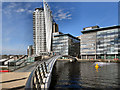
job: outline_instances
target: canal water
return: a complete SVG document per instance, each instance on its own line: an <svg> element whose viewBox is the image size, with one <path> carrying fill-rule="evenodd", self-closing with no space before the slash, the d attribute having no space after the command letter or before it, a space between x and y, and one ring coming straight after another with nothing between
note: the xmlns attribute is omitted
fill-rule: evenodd
<svg viewBox="0 0 120 90"><path fill-rule="evenodd" d="M99 66L101 66L97 69L95 69L95 64L97 64L94 62L72 62L72 63L68 61L57 61L55 65L54 66L53 72L52 73L52 77L51 81L50 90L53 90L59 88L66 89L70 90L68 89L73 89L77 90L75 89L88 88L93 88L98 89L98 88L100 89L109 88L111 89L120 88L120 63L97 63Z"/></svg>

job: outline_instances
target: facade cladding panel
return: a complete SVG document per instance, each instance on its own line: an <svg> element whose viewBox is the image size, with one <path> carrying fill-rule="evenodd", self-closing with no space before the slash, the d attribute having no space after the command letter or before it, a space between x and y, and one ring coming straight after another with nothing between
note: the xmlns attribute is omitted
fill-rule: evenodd
<svg viewBox="0 0 120 90"><path fill-rule="evenodd" d="M53 26L52 28L53 22L52 11L50 9L47 3L45 1L44 4L44 9L45 19L46 33L46 43L47 41L46 46L47 49L46 49L49 54L51 51L52 35L52 30Z"/></svg>
<svg viewBox="0 0 120 90"><path fill-rule="evenodd" d="M89 38L90 37L94 37L90 39L94 41L97 42L93 44L95 45L94 47L95 49L93 50L97 53L94 54L94 52L91 52L91 56L93 54L95 58L96 60L96 58L99 59L118 59L116 58L120 59L120 26L110 26L112 27L98 28L99 29L86 30L82 31L83 34L81 38L81 55L85 56L82 58L86 59L90 59L89 57L89 53L88 55L87 50L92 51L91 49L94 48L92 47L89 46L94 42L88 42L90 41Z"/></svg>
<svg viewBox="0 0 120 90"><path fill-rule="evenodd" d="M66 55L77 56L81 53L79 52L80 40L77 38L72 38L74 37L69 34L60 34L62 35L57 35L53 37L53 42L52 46L53 48L53 52L57 54L55 55Z"/></svg>

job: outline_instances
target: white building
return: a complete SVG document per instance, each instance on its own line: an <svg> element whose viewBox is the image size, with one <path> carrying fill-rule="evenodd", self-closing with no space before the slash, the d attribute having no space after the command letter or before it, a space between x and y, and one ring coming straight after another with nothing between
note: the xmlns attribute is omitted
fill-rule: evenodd
<svg viewBox="0 0 120 90"><path fill-rule="evenodd" d="M53 23L52 13L48 6L49 5L45 2L43 3L44 5L44 9L42 8L36 8L33 14L33 32L34 48L34 54L37 55L46 55L50 53L51 51L51 46L52 30L52 21Z"/></svg>

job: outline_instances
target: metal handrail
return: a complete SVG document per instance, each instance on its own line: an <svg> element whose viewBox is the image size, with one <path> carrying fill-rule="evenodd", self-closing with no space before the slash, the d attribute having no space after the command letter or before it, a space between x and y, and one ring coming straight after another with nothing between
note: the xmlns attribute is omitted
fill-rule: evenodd
<svg viewBox="0 0 120 90"><path fill-rule="evenodd" d="M14 64L14 66L10 65L9 66L9 61L8 63L8 67L11 72L16 70L20 68L28 65L28 63L32 63L27 61L30 60L34 60L34 58L32 58L32 59L27 57L26 59L18 59L18 60L13 62Z"/></svg>
<svg viewBox="0 0 120 90"><path fill-rule="evenodd" d="M54 58L52 58L46 62L39 63L31 73L29 76L29 77L26 83L25 89L27 90L28 88L31 89L31 88L34 89L41 89L41 85L45 85L46 80L48 76L47 76L51 71L55 61L57 58L52 59Z"/></svg>
<svg viewBox="0 0 120 90"><path fill-rule="evenodd" d="M27 65L27 59L25 59L23 60L22 58L22 62L17 65L15 64L18 62L20 62L20 60L15 62L14 64L14 68L11 70L9 71L14 71L22 67ZM9 70L11 66L7 65L9 66Z"/></svg>

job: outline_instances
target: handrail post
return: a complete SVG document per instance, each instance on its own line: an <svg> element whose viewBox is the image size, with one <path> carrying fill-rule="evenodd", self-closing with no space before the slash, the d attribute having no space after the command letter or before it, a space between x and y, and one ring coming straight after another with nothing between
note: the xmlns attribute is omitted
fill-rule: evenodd
<svg viewBox="0 0 120 90"><path fill-rule="evenodd" d="M46 62L44 62L44 66L46 71L47 74L48 72Z"/></svg>
<svg viewBox="0 0 120 90"><path fill-rule="evenodd" d="M43 66L41 63L41 67L43 74L44 78L46 78Z"/></svg>
<svg viewBox="0 0 120 90"><path fill-rule="evenodd" d="M34 84L37 84L37 90L39 90L41 88L40 85L39 78L38 80L37 69L35 72L36 83ZM36 86L35 85L35 87L36 87Z"/></svg>
<svg viewBox="0 0 120 90"><path fill-rule="evenodd" d="M43 85L43 79L41 75L40 68L38 65L38 70L40 78L40 81Z"/></svg>

